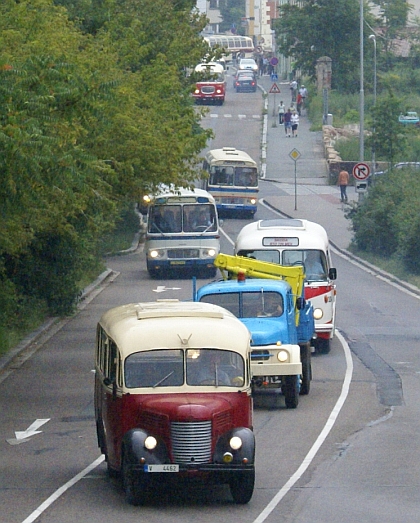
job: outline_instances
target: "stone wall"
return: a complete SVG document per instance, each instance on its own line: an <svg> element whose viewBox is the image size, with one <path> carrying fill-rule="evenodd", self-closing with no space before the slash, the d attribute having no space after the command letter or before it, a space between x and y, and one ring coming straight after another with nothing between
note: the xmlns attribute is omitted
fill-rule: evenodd
<svg viewBox="0 0 420 523"><path fill-rule="evenodd" d="M337 181L338 173L343 169L347 170L350 175L350 184L354 184L354 179L352 175L353 168L355 164L360 163L357 161L343 161L339 154L335 149L335 145L338 140L343 140L359 136L359 126L355 123L354 125L350 125L345 128L336 128L330 125L324 125L322 129L323 131L323 137L325 156L327 163L327 167L329 175L329 180L330 184L335 185ZM376 167L377 171L386 169L388 166L387 162L377 162ZM365 162L369 164L371 162Z"/></svg>

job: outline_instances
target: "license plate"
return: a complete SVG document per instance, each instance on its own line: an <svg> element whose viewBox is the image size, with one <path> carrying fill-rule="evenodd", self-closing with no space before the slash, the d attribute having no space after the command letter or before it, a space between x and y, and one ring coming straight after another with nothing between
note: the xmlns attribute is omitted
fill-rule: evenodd
<svg viewBox="0 0 420 523"><path fill-rule="evenodd" d="M144 472L149 472L153 473L154 472L158 473L167 472L179 472L179 465L158 464L156 465L145 465L144 468Z"/></svg>
<svg viewBox="0 0 420 523"><path fill-rule="evenodd" d="M185 261L172 261L171 260L170 265L185 265Z"/></svg>

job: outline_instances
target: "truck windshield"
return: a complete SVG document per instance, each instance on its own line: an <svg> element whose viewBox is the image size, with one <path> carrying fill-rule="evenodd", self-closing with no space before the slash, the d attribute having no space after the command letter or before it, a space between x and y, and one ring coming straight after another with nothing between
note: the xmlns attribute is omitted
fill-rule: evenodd
<svg viewBox="0 0 420 523"><path fill-rule="evenodd" d="M278 317L282 315L284 310L283 296L277 292L265 291L262 290L257 292L248 292L212 294L205 295L200 298L200 301L219 305L228 310L238 318L273 317Z"/></svg>
<svg viewBox="0 0 420 523"><path fill-rule="evenodd" d="M205 385L238 387L245 383L245 365L243 357L237 353L232 351L203 348L183 350L163 349L133 353L126 358L124 365L124 376L126 388L157 388L182 386L185 382L189 385L194 386Z"/></svg>

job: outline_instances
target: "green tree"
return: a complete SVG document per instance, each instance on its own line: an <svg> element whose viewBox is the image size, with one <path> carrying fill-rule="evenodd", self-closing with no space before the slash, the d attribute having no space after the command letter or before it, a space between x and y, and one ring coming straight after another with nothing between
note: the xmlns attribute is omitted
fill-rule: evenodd
<svg viewBox="0 0 420 523"><path fill-rule="evenodd" d="M354 92L359 88L360 54L360 15L359 0L354 0L304 0L300 2L282 4L279 8L279 18L274 25L278 47L281 53L286 56L293 57L296 66L302 73L311 77L315 77L315 68L317 59L323 56L329 56L332 60L332 87L343 92ZM372 17L365 11L365 17L367 21L372 22Z"/></svg>
<svg viewBox="0 0 420 523"><path fill-rule="evenodd" d="M231 31L233 27L235 33L245 35L245 29L242 25L242 18L245 17L246 12L245 7L245 0L219 0L219 7L221 14L223 20L220 25L220 32L226 32Z"/></svg>
<svg viewBox="0 0 420 523"><path fill-rule="evenodd" d="M404 110L404 105L403 101L390 92L387 97L381 97L376 106L371 108L371 112L374 131L371 136L367 138L366 143L369 147L374 146L377 158L380 157L386 159L392 166L395 162L395 158L401 155L407 145L407 127L398 122L398 117Z"/></svg>
<svg viewBox="0 0 420 523"><path fill-rule="evenodd" d="M373 4L377 5L379 9L379 14L377 20L377 26L381 27L380 39L382 43L382 47L385 54L387 68L391 68L396 58L395 54L397 43L397 39L402 38L406 38L406 27L409 14L414 7L405 0L372 0Z"/></svg>

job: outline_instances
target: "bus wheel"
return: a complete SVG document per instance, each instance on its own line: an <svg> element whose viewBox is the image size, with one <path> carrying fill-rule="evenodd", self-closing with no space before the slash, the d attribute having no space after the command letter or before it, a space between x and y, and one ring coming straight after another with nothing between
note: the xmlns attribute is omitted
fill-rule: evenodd
<svg viewBox="0 0 420 523"><path fill-rule="evenodd" d="M249 472L240 472L235 474L230 480L229 485L231 494L233 499L236 504L245 504L249 502L253 494L255 481L255 469Z"/></svg>
<svg viewBox="0 0 420 523"><path fill-rule="evenodd" d="M317 338L316 343L316 349L319 354L328 354L330 351L330 339L321 338Z"/></svg>
<svg viewBox="0 0 420 523"><path fill-rule="evenodd" d="M138 474L133 473L130 469L130 464L125 454L124 454L123 458L122 469L122 484L126 499L127 503L136 506L141 504L143 499L142 482L138 476Z"/></svg>
<svg viewBox="0 0 420 523"><path fill-rule="evenodd" d="M299 376L293 375L288 376L284 376L282 380L282 391L285 397L285 404L288 409L293 409L297 407L299 402Z"/></svg>

